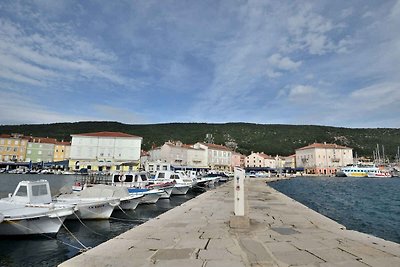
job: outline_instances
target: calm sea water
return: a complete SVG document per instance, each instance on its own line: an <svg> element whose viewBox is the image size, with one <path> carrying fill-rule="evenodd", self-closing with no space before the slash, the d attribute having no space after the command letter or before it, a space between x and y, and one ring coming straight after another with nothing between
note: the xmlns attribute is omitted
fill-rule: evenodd
<svg viewBox="0 0 400 267"><path fill-rule="evenodd" d="M56 266L62 262L78 254L79 250L82 246L72 237L75 236L85 247L93 247L114 237L144 222L161 214L166 211L175 207L196 196L198 194L189 192L183 196L172 196L171 199L165 199L159 200L156 204L146 205L140 205L133 211L114 211L110 220L92 221L83 221L84 224L74 220L66 220L65 225L73 236L65 229L62 227L56 237L51 239L43 238L14 239L1 237L0 242L0 266ZM63 186L72 186L75 180L75 176L71 175L32 175L0 174L0 197L5 197L14 191L19 181L24 180L34 180L45 179L49 181L52 192L52 194L56 194Z"/></svg>
<svg viewBox="0 0 400 267"><path fill-rule="evenodd" d="M321 177L317 178L313 177L298 177L293 179L274 182L268 185L314 210L336 221L350 229L373 235L388 240L400 243L400 178L357 178Z"/></svg>

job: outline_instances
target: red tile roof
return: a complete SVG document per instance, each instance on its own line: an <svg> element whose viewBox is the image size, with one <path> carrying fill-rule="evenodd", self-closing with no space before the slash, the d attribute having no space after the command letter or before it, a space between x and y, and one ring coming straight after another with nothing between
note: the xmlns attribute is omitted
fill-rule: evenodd
<svg viewBox="0 0 400 267"><path fill-rule="evenodd" d="M101 137L128 137L132 138L133 137L137 138L141 138L143 137L128 134L120 132L95 132L94 133L90 133L74 134L70 135L73 136L84 136Z"/></svg>
<svg viewBox="0 0 400 267"><path fill-rule="evenodd" d="M334 149L352 149L348 147L335 144L321 143L314 143L312 144L301 148L295 149L298 150L302 150L316 148Z"/></svg>
<svg viewBox="0 0 400 267"><path fill-rule="evenodd" d="M29 142L34 143L41 143L56 144L57 142L58 141L54 138L49 138L45 137L47 138L41 137L30 137Z"/></svg>
<svg viewBox="0 0 400 267"><path fill-rule="evenodd" d="M211 144L207 143L200 143L206 146L211 149L220 150L232 151L229 148L222 145Z"/></svg>
<svg viewBox="0 0 400 267"><path fill-rule="evenodd" d="M259 156L265 159L275 159L273 157L264 153L257 153Z"/></svg>
<svg viewBox="0 0 400 267"><path fill-rule="evenodd" d="M63 141L65 142L56 142L56 145L61 145L70 146L71 144L71 142L67 142Z"/></svg>

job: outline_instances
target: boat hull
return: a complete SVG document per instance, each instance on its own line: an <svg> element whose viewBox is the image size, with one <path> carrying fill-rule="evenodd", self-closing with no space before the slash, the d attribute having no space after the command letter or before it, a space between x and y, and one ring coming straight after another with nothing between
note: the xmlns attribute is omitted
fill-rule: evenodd
<svg viewBox="0 0 400 267"><path fill-rule="evenodd" d="M0 224L0 236L14 236L37 235L48 235L55 236L59 230L66 217L59 217L39 216L41 217L36 217L24 219L9 219L5 218Z"/></svg>
<svg viewBox="0 0 400 267"><path fill-rule="evenodd" d="M119 205L121 209L126 210L132 210L136 209L136 208L141 201L141 199L144 197L136 197L138 198L121 199L120 201L120 205Z"/></svg>
<svg viewBox="0 0 400 267"><path fill-rule="evenodd" d="M190 188L190 186L186 185L177 185L179 186L174 186L173 190L172 188L172 193L170 194L175 195L185 195L187 193Z"/></svg>

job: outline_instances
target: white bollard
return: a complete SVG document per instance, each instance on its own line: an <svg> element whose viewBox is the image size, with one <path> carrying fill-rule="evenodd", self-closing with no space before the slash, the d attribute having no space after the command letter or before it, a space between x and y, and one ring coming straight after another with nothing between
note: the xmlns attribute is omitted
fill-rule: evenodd
<svg viewBox="0 0 400 267"><path fill-rule="evenodd" d="M244 186L245 172L243 169L239 168L235 168L234 175L234 214L237 216L244 216L245 214L245 199Z"/></svg>
<svg viewBox="0 0 400 267"><path fill-rule="evenodd" d="M234 216L231 217L230 222L230 228L245 228L249 227L250 223L249 218L246 213L247 213L246 209L246 205L245 186L244 188L245 180L245 170L237 167L235 167L234 178Z"/></svg>

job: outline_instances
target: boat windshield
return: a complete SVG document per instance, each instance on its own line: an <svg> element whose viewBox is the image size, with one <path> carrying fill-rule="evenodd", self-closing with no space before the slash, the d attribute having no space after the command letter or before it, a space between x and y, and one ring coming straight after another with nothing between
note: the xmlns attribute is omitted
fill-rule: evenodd
<svg viewBox="0 0 400 267"><path fill-rule="evenodd" d="M20 186L18 190L15 195L18 196L27 196L27 186Z"/></svg>
<svg viewBox="0 0 400 267"><path fill-rule="evenodd" d="M48 194L46 185L44 184L42 185L33 185L32 188L32 195L35 196L39 196L46 195Z"/></svg>

